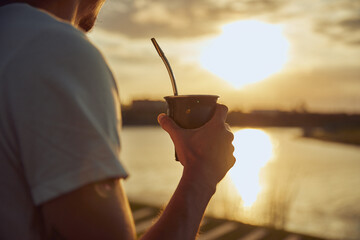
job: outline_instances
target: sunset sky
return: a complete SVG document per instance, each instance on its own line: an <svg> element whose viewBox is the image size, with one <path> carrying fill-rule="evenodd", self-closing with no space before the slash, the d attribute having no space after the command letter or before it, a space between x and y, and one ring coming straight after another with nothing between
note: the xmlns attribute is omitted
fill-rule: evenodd
<svg viewBox="0 0 360 240"><path fill-rule="evenodd" d="M119 84L121 99L125 104L134 99L159 99L173 93L166 69L150 41L152 37L156 38L171 64L177 81L179 94L213 94L220 95L220 102L227 104L232 110L274 109L291 110L304 106L310 111L360 113L360 1L352 0L194 0L160 0L156 1L136 0L108 0L99 16L95 29L89 34L90 38L103 53L110 65Z"/></svg>

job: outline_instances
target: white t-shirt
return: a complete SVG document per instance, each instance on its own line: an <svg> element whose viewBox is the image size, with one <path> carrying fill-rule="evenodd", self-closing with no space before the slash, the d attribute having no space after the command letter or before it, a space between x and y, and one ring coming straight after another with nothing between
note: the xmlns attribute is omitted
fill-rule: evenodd
<svg viewBox="0 0 360 240"><path fill-rule="evenodd" d="M44 12L24 4L10 4L0 8L0 192L0 239L41 239L43 228L38 208L42 204L61 195L72 191L89 183L110 178L124 178L128 175L119 161L120 144L119 133L121 122L118 92L112 75L100 52L89 42L84 33Z"/></svg>

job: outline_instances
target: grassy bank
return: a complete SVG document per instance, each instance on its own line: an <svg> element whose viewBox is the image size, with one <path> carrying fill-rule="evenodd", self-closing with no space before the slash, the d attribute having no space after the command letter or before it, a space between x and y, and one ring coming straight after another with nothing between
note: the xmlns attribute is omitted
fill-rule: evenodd
<svg viewBox="0 0 360 240"><path fill-rule="evenodd" d="M340 128L330 129L320 128L316 128L306 132L304 135L305 137L309 137L321 140L328 141L336 142L340 143L356 145L360 146L360 127L342 127Z"/></svg>

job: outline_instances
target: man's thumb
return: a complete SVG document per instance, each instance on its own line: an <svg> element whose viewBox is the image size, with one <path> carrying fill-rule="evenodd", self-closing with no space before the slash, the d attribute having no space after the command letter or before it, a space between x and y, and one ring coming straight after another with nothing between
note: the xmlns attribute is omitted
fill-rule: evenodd
<svg viewBox="0 0 360 240"><path fill-rule="evenodd" d="M180 128L170 117L163 113L161 113L158 117L157 119L160 125L164 130L170 134L170 136Z"/></svg>

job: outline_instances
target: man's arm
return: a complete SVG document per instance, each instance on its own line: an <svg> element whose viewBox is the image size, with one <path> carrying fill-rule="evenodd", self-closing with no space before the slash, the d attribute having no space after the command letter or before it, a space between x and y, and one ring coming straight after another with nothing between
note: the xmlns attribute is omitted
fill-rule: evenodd
<svg viewBox="0 0 360 240"><path fill-rule="evenodd" d="M185 240L195 239L205 210L208 203L215 191L215 189L193 183L184 176L183 176L176 190L169 203L156 223L142 236L141 240L160 239Z"/></svg>
<svg viewBox="0 0 360 240"><path fill-rule="evenodd" d="M121 181L108 180L101 183L91 184L44 204L42 207L43 216L46 223L47 239L79 239L96 240L100 239L107 240L113 239L120 240L132 240L136 239L133 220L129 206ZM204 212L209 200L213 194L214 190L201 187L188 181L183 176L170 202L158 220L141 239L170 239L174 240L179 239L183 240L194 239L196 235ZM97 191L99 185L104 185L103 190Z"/></svg>
<svg viewBox="0 0 360 240"><path fill-rule="evenodd" d="M168 205L159 219L142 238L142 240L154 239L162 239L185 240L195 239L205 210L209 201L216 190L216 185L225 175L230 168L234 165L235 161L233 154L234 148L232 144L233 136L228 126L225 122L227 113L227 108L222 105L218 105L214 117L202 127L198 129L182 129L175 124L168 116L163 115L159 116L159 122L163 129L168 132L174 143L179 160L184 167L183 174L178 186Z"/></svg>
<svg viewBox="0 0 360 240"><path fill-rule="evenodd" d="M70 193L59 197L42 205L41 208L46 228L47 235L47 239L78 239L97 240L101 239L106 240L132 240L136 238L134 224L130 208L122 183L122 179L110 179L101 182L89 184Z"/></svg>
<svg viewBox="0 0 360 240"><path fill-rule="evenodd" d="M175 145L179 160L184 167L183 174L178 186L168 205L156 223L143 235L142 240L157 239L186 240L195 239L197 234L200 223L207 205L212 196L215 192L217 183L222 179L235 162L233 154L234 149L232 145L233 136L225 122L227 108L222 105L218 105L215 115L207 124L197 129L183 129L179 127L168 117L164 115L159 116L159 123L170 135ZM135 239L134 226L128 202L120 182L116 181L111 185L107 184L102 187L97 184L91 184L43 205L44 218L50 233L60 234L67 239Z"/></svg>

